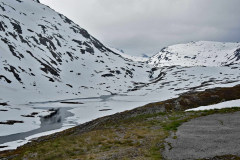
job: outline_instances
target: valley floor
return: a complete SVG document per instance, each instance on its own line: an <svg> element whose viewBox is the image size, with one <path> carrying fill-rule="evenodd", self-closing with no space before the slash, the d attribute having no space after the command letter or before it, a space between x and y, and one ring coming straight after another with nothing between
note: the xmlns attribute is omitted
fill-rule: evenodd
<svg viewBox="0 0 240 160"><path fill-rule="evenodd" d="M65 131L37 139L30 143L13 151L5 152L1 152L0 157L11 159L39 160L84 159L175 159L230 159L239 159L238 150L239 146L238 140L240 139L239 132L239 127L235 127L239 121L240 108L231 108L225 109L190 112L184 111L187 109L204 105L214 104L229 100L240 99L240 85L229 88L219 88L211 89L201 92L190 93L184 94L177 98L168 100L161 102L149 104L142 107L120 113L110 116L103 117L76 127ZM175 154L182 153L176 158Z"/></svg>

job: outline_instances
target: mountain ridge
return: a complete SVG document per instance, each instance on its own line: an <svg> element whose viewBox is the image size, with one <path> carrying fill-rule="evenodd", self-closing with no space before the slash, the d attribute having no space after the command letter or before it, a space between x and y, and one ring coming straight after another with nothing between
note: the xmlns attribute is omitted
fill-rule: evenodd
<svg viewBox="0 0 240 160"><path fill-rule="evenodd" d="M148 63L157 66L168 66L172 65L193 66L197 66L195 65L204 66L222 66L236 63L240 63L240 58L239 54L240 48L240 43L236 42L237 43L225 42L203 41L199 41L195 42L191 42L183 44L178 44L166 47L165 47L158 53L149 59Z"/></svg>

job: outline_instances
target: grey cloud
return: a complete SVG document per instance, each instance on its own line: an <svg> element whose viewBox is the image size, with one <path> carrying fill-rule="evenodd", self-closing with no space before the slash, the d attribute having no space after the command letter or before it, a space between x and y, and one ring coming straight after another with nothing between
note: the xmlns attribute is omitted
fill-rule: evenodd
<svg viewBox="0 0 240 160"><path fill-rule="evenodd" d="M86 29L98 39L111 46L125 50L129 54L137 55L143 53L153 54L157 52L164 46L179 43L184 43L190 41L206 40L221 41L240 41L240 12L239 8L240 4L240 0L39 0L43 3L48 5L72 19L81 26Z"/></svg>

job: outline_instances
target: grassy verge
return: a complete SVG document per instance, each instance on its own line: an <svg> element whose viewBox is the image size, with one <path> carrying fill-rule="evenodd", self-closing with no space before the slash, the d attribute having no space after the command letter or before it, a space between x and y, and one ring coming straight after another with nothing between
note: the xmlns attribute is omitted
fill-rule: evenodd
<svg viewBox="0 0 240 160"><path fill-rule="evenodd" d="M103 124L92 130L84 133L75 132L74 129L63 135L53 139L36 143L25 146L13 152L7 153L1 156L15 155L14 160L26 159L27 160L68 160L81 159L85 160L96 159L123 159L127 160L136 159L146 159L157 160L162 159L161 151L164 147L164 139L168 137L171 133L176 131L178 126L179 126L183 123L195 118L212 114L219 114L240 111L240 108L229 108L231 109L211 110L207 111L191 112L173 111L175 112L149 114L141 115L134 117L121 120L117 122L110 122Z"/></svg>

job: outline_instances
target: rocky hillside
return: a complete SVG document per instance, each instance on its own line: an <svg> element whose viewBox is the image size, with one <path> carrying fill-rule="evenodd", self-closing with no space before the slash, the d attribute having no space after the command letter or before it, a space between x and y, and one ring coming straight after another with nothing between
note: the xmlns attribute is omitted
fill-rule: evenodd
<svg viewBox="0 0 240 160"><path fill-rule="evenodd" d="M80 96L95 96L105 94L122 92L132 87L131 81L140 78L147 81L149 73L144 71L148 70L142 62L134 62L117 54L108 48L82 28L63 15L58 13L35 0L14 0L8 1L4 0L0 0L0 58L1 62L0 71L0 81L1 91L5 94L14 94L15 91L30 92L38 96L46 94L54 98L58 92L58 96L69 97ZM117 83L121 78L121 88Z"/></svg>

